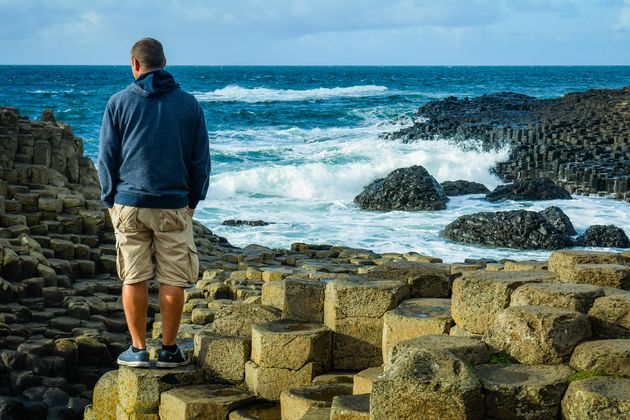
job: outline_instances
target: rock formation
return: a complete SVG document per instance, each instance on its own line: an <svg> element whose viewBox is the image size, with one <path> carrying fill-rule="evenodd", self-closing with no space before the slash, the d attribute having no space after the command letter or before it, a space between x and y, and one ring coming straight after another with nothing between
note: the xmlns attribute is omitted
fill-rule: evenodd
<svg viewBox="0 0 630 420"><path fill-rule="evenodd" d="M490 192L486 186L480 183L463 180L458 180L456 181L446 181L441 184L447 196L455 196L471 194L486 194Z"/></svg>
<svg viewBox="0 0 630 420"><path fill-rule="evenodd" d="M572 240L570 236L559 230L546 218L538 212L523 210L513 210L515 211L483 212L461 216L446 226L443 232L444 237L459 242L472 243L497 247L503 247L521 249L559 249L572 245Z"/></svg>
<svg viewBox="0 0 630 420"><path fill-rule="evenodd" d="M417 165L407 168L401 168L392 172L385 178L379 179L366 186L360 194L355 197L354 201L361 208L365 210L391 211L396 210L412 211L419 210L441 210L446 208L447 198L442 187L422 166Z"/></svg>
<svg viewBox="0 0 630 420"><path fill-rule="evenodd" d="M491 192L486 195L487 200L493 202L506 199L517 201L531 201L542 200L565 199L571 199L570 193L565 189L556 185L548 178L537 178L535 179L518 180L511 184L503 185L498 186Z"/></svg>
<svg viewBox="0 0 630 420"><path fill-rule="evenodd" d="M547 177L573 194L598 194L630 201L630 150L628 141L630 130L627 120L630 109L630 86L622 89L590 90L585 92L573 93L554 99L539 99L515 93L507 92L460 99L453 97L430 102L420 107L413 125L391 134L386 134L387 138L400 139L406 142L432 139L438 137L451 139L465 146L469 146L470 140L479 141L484 149L488 150L506 145L511 145L510 159L497 165L496 172L505 181Z"/></svg>
<svg viewBox="0 0 630 420"><path fill-rule="evenodd" d="M185 291L185 305L178 339L195 363L179 369L116 369L113 360L128 344L115 267L114 238L110 221L95 196L97 188L89 162L76 178L45 165L48 184L21 178L45 172L30 158L30 133L51 145L51 155L67 162L79 140L68 137L53 146L51 141L64 127L54 122L30 122L17 117L17 110L2 108L1 147L16 151L20 162L2 161L0 292L0 418L120 419L267 418L355 419L528 418L622 418L630 412L629 372L630 254L571 250L553 252L548 261L508 261L488 264L484 259L446 265L438 258L412 253L379 253L350 247L294 243L290 249L273 249L256 245L237 249L196 223L195 233L201 261L198 282ZM148 350L155 360L161 332L155 286L151 284Z"/></svg>

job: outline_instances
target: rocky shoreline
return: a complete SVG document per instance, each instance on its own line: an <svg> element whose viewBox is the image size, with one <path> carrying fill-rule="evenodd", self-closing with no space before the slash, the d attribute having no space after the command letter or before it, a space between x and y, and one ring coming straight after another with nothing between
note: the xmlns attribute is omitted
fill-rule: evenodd
<svg viewBox="0 0 630 420"><path fill-rule="evenodd" d="M445 265L441 259L414 253L375 253L369 250L337 246L296 243L289 249L272 249L255 244L239 249L195 222L196 243L200 254L199 281L188 291L179 339L196 360L194 366L173 370L116 368L114 359L129 343L120 297L121 284L115 272L116 250L111 223L98 198L99 187L93 163L83 155L82 140L47 112L40 121L29 121L12 108L0 108L0 419L40 418L59 419L283 418L340 419L441 418L556 418L616 418L630 413L630 253L557 251L547 261L469 260ZM154 358L161 333L155 285L151 286L149 351Z"/></svg>
<svg viewBox="0 0 630 420"><path fill-rule="evenodd" d="M420 107L411 126L384 136L391 139L401 139L406 142L429 140L437 137L450 139L465 146L473 139L478 140L486 151L507 145L511 147L509 159L496 167L496 172L505 182L533 178L549 178L573 194L607 196L630 202L630 86L622 89L590 90L585 92L571 93L560 98L541 99L510 92L505 92L461 99L453 97L430 102Z"/></svg>

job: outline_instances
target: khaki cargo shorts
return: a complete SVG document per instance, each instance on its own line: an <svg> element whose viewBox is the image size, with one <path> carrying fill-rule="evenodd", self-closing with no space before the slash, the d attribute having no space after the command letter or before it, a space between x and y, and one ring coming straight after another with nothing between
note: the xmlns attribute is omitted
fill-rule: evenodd
<svg viewBox="0 0 630 420"><path fill-rule="evenodd" d="M110 213L116 236L116 254L117 271L124 284L132 284L154 279L160 283L186 288L195 283L198 277L199 267L198 253L193 239L192 218L185 208L177 209L163 209L141 208L115 204Z"/></svg>

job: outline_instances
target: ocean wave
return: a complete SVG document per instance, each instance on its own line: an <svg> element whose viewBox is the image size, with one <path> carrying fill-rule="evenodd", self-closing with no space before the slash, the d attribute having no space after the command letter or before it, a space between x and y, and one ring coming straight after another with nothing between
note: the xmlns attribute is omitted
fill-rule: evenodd
<svg viewBox="0 0 630 420"><path fill-rule="evenodd" d="M302 90L286 89L272 89L260 87L252 88L246 88L236 85L231 85L223 88L208 92L193 92L194 96L200 101L207 102L244 102L248 103L269 102L298 101L323 100L340 97L346 97L351 98L373 96L381 95L388 91L388 87L375 85L362 85L349 87L319 88Z"/></svg>
<svg viewBox="0 0 630 420"><path fill-rule="evenodd" d="M445 140L426 141L408 144L371 138L349 140L345 139L333 139L323 142L286 145L276 145L275 149L260 143L261 149L276 156L275 163L254 164L236 171L226 170L211 177L211 196L225 198L245 195L279 197L307 202L350 202L366 185L398 168L421 164L439 181L463 179L481 182L492 188L500 182L489 170L499 161L505 160L508 156L509 148L488 152L472 150L463 151L457 146ZM255 145L249 145L247 149L241 148L240 152L253 152Z"/></svg>
<svg viewBox="0 0 630 420"><path fill-rule="evenodd" d="M35 90L31 90L27 91L27 93L36 94L53 94L66 93L70 93L74 92L74 89L60 90L46 90L39 89Z"/></svg>

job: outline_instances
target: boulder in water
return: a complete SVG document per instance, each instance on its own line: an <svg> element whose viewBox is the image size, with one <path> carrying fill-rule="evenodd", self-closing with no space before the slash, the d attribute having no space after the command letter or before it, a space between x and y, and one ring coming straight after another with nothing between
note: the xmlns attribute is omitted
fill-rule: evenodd
<svg viewBox="0 0 630 420"><path fill-rule="evenodd" d="M501 185L496 188L490 193L485 196L487 200L493 202L505 199L517 201L527 201L561 199L571 199L570 193L562 187L556 185L548 178L534 178L536 179L519 180L511 184Z"/></svg>
<svg viewBox="0 0 630 420"><path fill-rule="evenodd" d="M472 194L487 194L491 191L484 185L480 183L463 180L457 180L455 181L446 181L441 184L447 196L456 196Z"/></svg>
<svg viewBox="0 0 630 420"><path fill-rule="evenodd" d="M576 235L577 233L571 221L565 213L559 208L555 206L551 206L539 212L542 216L546 218L555 228L564 233L571 236Z"/></svg>
<svg viewBox="0 0 630 420"><path fill-rule="evenodd" d="M586 230L584 234L579 236L576 240L576 244L580 246L599 247L630 248L630 241L624 230L613 225L592 225Z"/></svg>
<svg viewBox="0 0 630 420"><path fill-rule="evenodd" d="M233 219L229 219L222 222L222 225L236 227L248 226L253 227L267 226L267 225L271 224L270 222L266 222L262 220L247 220Z"/></svg>
<svg viewBox="0 0 630 420"><path fill-rule="evenodd" d="M386 178L379 179L366 186L363 191L355 197L354 201L361 209L368 210L388 211L397 210L411 211L418 210L441 210L446 208L447 198L441 185L422 166L416 165L411 167L397 169L389 174Z"/></svg>
<svg viewBox="0 0 630 420"><path fill-rule="evenodd" d="M503 247L519 249L560 249L572 245L572 241L570 236L560 231L549 222L544 216L537 212L522 210L494 212L483 212L461 216L444 228L443 236L454 241L466 243L472 243L497 247Z"/></svg>

